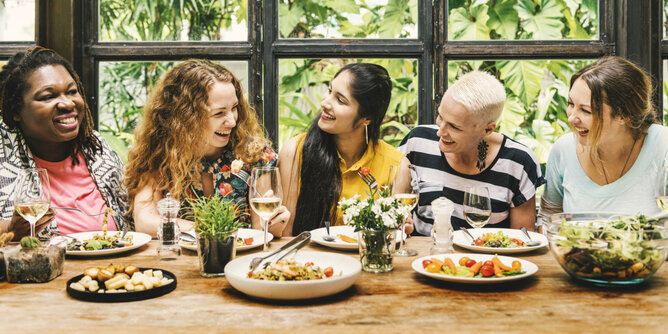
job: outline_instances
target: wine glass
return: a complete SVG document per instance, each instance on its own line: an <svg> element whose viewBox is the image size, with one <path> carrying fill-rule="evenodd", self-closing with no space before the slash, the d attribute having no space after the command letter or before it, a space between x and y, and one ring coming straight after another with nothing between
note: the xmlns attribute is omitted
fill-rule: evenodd
<svg viewBox="0 0 668 334"><path fill-rule="evenodd" d="M663 170L661 182L660 181L661 186L658 196L656 197L656 201L657 205L661 211L668 212L668 157L666 160L666 165Z"/></svg>
<svg viewBox="0 0 668 334"><path fill-rule="evenodd" d="M251 171L249 195L249 199L250 205L254 212L260 217L262 226L264 231L264 245L263 250L267 252L268 248L267 236L268 234L268 221L275 213L282 203L282 193L279 170L277 167L256 167Z"/></svg>
<svg viewBox="0 0 668 334"><path fill-rule="evenodd" d="M21 171L19 175L19 179L15 190L14 207L18 214L28 221L30 225L30 233L31 237L35 237L35 223L48 211L50 204L50 187L48 177L47 170L42 168L29 168Z"/></svg>
<svg viewBox="0 0 668 334"><path fill-rule="evenodd" d="M410 175L410 183L408 189L398 189L397 193L394 194L394 198L402 205L408 207L410 213L417 206L419 198L419 179L415 165L409 165L408 167ZM399 250L396 251L395 255L400 256L414 256L418 254L417 251L406 248L405 237L405 218L401 225L400 235L401 241Z"/></svg>
<svg viewBox="0 0 668 334"><path fill-rule="evenodd" d="M489 222L491 214L491 201L489 195L489 191L487 187L467 187L464 195L463 210L464 217L468 223L476 229L480 229Z"/></svg>

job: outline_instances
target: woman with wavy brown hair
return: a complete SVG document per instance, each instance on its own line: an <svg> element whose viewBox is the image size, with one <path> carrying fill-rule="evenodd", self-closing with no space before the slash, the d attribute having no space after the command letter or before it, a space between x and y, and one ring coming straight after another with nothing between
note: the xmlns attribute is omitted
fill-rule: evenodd
<svg viewBox="0 0 668 334"><path fill-rule="evenodd" d="M131 205L128 215L134 217L137 231L156 235L159 221L157 202L168 193L182 201L193 196L221 196L239 203L247 214L248 212L248 186L241 175L248 175L253 167L276 164L277 154L272 150L254 113L244 98L240 82L229 70L218 64L206 60L190 59L171 68L154 89L146 105L142 119L135 132L135 143L130 151L126 172L126 182ZM269 231L278 236L282 233L283 223L290 217L285 207L281 207L272 221ZM261 228L259 217L252 213L240 217L244 220L250 215L253 228ZM244 163L240 173L231 173L233 161Z"/></svg>

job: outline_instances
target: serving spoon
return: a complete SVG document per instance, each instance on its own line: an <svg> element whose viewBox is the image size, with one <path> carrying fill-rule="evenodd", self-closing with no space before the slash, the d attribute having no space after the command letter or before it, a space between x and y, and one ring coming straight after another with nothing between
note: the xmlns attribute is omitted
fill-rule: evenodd
<svg viewBox="0 0 668 334"><path fill-rule="evenodd" d="M330 222L327 220L324 221L324 222L327 234L322 236L322 239L329 242L332 242L336 240L336 238L330 235L330 231L329 226L330 228Z"/></svg>
<svg viewBox="0 0 668 334"><path fill-rule="evenodd" d="M541 244L541 242L537 240L532 240L530 236L525 227L520 227L520 230L525 234L528 239L528 241L524 243L528 246L531 247L537 246Z"/></svg>

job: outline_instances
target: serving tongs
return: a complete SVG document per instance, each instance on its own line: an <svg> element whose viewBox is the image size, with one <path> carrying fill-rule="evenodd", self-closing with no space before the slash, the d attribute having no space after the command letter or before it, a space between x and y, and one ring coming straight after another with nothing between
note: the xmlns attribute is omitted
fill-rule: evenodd
<svg viewBox="0 0 668 334"><path fill-rule="evenodd" d="M263 257L257 257L253 258L250 264L249 269L249 274L252 274L257 267L268 258L272 257L283 251L287 251L276 260L276 261L280 260L289 255L292 254L306 245L310 241L311 237L311 233L308 231L304 231L296 237L291 240L277 250ZM264 267L265 267L271 262L266 262Z"/></svg>

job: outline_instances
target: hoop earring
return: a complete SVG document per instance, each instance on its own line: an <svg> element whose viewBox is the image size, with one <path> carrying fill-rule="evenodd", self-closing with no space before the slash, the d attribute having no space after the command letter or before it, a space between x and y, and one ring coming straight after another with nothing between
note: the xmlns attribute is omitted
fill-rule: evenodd
<svg viewBox="0 0 668 334"><path fill-rule="evenodd" d="M368 125L365 125L365 136L366 144L368 144Z"/></svg>
<svg viewBox="0 0 668 334"><path fill-rule="evenodd" d="M478 159L476 163L476 168L480 171L484 170L486 166L486 158L488 149L488 145L484 139L482 139L477 148L478 150Z"/></svg>

